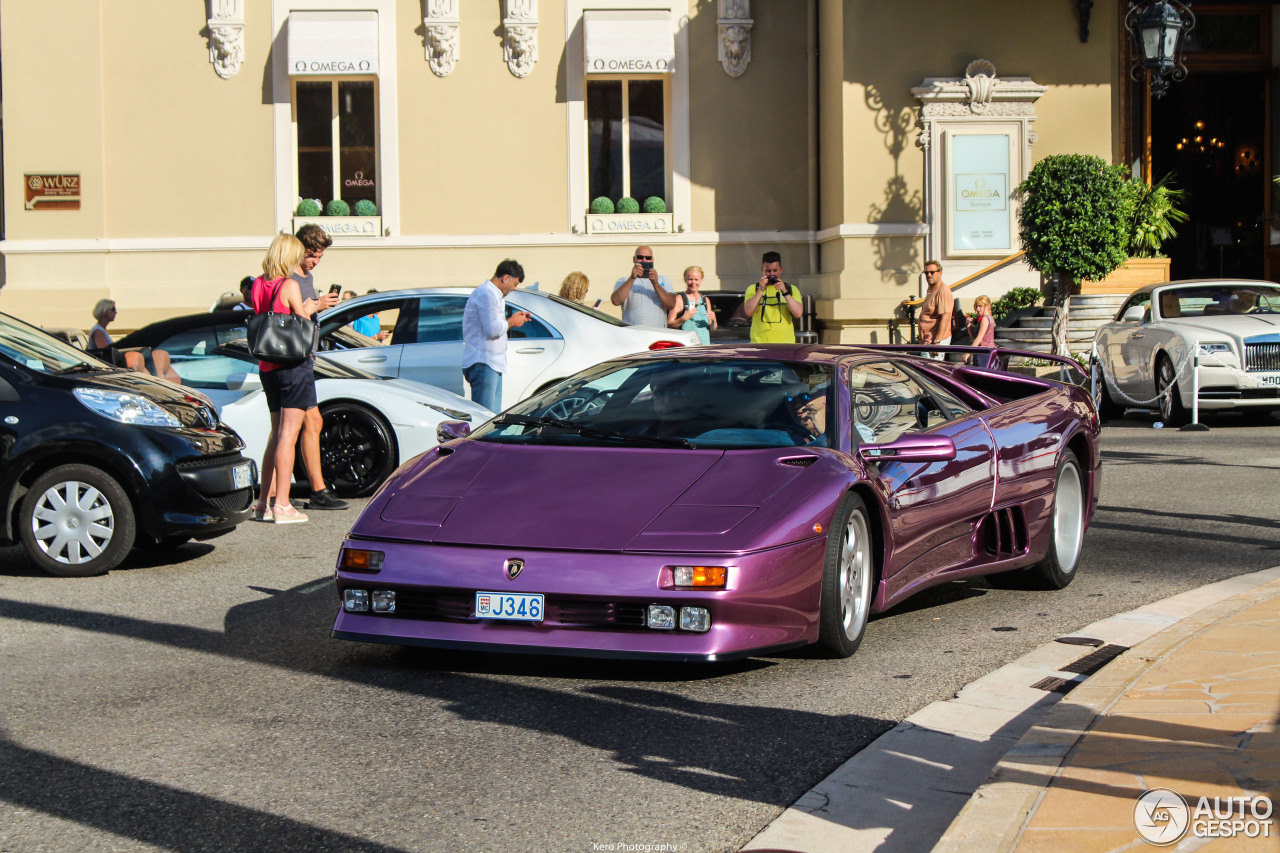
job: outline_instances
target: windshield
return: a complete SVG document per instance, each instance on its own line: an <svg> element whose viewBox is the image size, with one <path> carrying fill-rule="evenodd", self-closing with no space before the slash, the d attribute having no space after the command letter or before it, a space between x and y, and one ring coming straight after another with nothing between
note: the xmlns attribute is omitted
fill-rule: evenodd
<svg viewBox="0 0 1280 853"><path fill-rule="evenodd" d="M744 359L672 359L620 361L601 364L519 404L471 434L479 440L520 443L659 446L728 449L825 445L828 425L826 416L831 388L831 369L828 365Z"/></svg>
<svg viewBox="0 0 1280 853"><path fill-rule="evenodd" d="M45 332L7 315L0 314L0 353L29 369L46 373L65 371L83 365L88 365L88 369L111 370L110 366L83 351L56 339Z"/></svg>
<svg viewBox="0 0 1280 853"><path fill-rule="evenodd" d="M539 295L553 302L614 326L628 326L618 318L583 304L563 298L558 295L539 291ZM518 289L517 293L523 292Z"/></svg>
<svg viewBox="0 0 1280 853"><path fill-rule="evenodd" d="M1207 316L1245 314L1280 314L1280 287L1258 284L1221 284L1163 290L1158 296L1161 316L1166 319Z"/></svg>

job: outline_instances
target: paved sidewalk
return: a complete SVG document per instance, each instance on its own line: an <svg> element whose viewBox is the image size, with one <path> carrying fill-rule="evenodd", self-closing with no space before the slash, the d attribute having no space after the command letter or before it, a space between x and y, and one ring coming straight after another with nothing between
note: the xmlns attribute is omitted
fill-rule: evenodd
<svg viewBox="0 0 1280 853"><path fill-rule="evenodd" d="M945 853L995 853L1045 851L1139 850L1148 847L1133 825L1138 797L1151 788L1170 788L1190 803L1187 837L1176 849L1280 851L1278 814L1251 826L1258 838L1201 839L1192 837L1199 797L1232 796L1280 796L1280 566L1203 587L1097 622L1045 646L966 686L953 699L927 706L864 749L795 803L742 849L815 853L914 853L933 849ZM1162 799L1150 809L1165 827L1170 803ZM1247 800L1245 819L1265 801Z"/></svg>
<svg viewBox="0 0 1280 853"><path fill-rule="evenodd" d="M1131 649L1073 691L1011 749L934 849L942 853L1001 853L1005 851L1115 851L1147 846L1142 841L1200 850L1280 850L1280 823L1273 809L1280 797L1280 579L1215 605ZM1166 792L1142 796L1155 788Z"/></svg>

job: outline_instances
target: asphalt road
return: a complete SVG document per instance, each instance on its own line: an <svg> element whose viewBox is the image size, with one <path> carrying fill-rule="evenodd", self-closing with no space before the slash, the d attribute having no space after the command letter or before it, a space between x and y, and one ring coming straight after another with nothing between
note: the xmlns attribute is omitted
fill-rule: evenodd
<svg viewBox="0 0 1280 853"><path fill-rule="evenodd" d="M1046 641L1118 612L1229 576L1280 564L1280 427L1223 416L1208 433L1153 430L1151 416L1136 416L1105 429L1103 494L1076 583L1058 594L996 590L979 580L939 586L872 622L861 650L850 660L830 661L799 653L718 666L677 666L407 650L334 641L327 634L338 602L329 580L339 540L353 513L315 513L311 524L279 528L252 523L212 543L183 545L168 562L133 560L104 578L62 579L41 575L17 548L0 549L0 851L644 850L735 851L808 788L897 721Z"/></svg>

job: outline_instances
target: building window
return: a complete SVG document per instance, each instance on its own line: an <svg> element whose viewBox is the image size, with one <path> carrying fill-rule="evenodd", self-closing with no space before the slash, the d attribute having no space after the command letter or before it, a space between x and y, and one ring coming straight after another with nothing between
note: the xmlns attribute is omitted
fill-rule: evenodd
<svg viewBox="0 0 1280 853"><path fill-rule="evenodd" d="M359 79L325 80L294 80L294 96L296 131L297 197L318 199L322 206L334 199L343 199L353 210L357 201L368 200L378 205L377 138L378 111L376 81Z"/></svg>
<svg viewBox="0 0 1280 853"><path fill-rule="evenodd" d="M666 79L625 79L621 80L588 80L587 89L589 199L606 196L615 202L626 195L641 201L650 196L662 197L670 206L667 173Z"/></svg>

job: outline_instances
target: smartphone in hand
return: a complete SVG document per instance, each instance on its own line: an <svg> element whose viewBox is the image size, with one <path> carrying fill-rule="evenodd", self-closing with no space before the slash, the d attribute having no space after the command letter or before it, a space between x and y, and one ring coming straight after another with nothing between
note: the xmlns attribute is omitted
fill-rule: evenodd
<svg viewBox="0 0 1280 853"><path fill-rule="evenodd" d="M329 295L339 295L341 290L341 284L332 284L329 290Z"/></svg>

